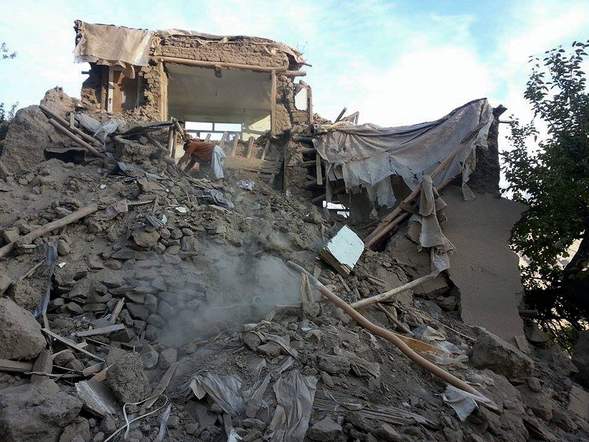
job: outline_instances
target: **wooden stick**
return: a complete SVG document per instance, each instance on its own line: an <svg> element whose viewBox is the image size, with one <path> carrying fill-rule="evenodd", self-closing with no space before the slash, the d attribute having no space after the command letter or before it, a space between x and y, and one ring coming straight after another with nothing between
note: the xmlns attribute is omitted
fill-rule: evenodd
<svg viewBox="0 0 589 442"><path fill-rule="evenodd" d="M52 231L60 228L72 223L97 211L99 206L95 203L82 208L58 220L56 220L36 229L12 242L0 248L0 257L4 257L11 252L17 242L23 244L29 244L34 240Z"/></svg>
<svg viewBox="0 0 589 442"><path fill-rule="evenodd" d="M65 127L69 129L69 130L85 140L90 143L92 143L98 146L102 146L102 143L97 139L92 136L87 134L81 130L71 125L71 120L69 124L65 119L64 119L50 109L43 105L40 105L41 110L50 116ZM73 115L73 113L69 115Z"/></svg>
<svg viewBox="0 0 589 442"><path fill-rule="evenodd" d="M335 120L334 123L337 123L344 115L347 110L347 109L345 106Z"/></svg>
<svg viewBox="0 0 589 442"><path fill-rule="evenodd" d="M390 342L394 345L411 360L437 377L459 389L476 396L483 403L491 408L497 409L496 405L470 385L450 373L424 358L408 346L399 336L392 332L374 324L345 302L328 289L308 272L304 269L292 261L288 261L288 264L300 271L306 273L310 280L314 282L323 296L333 304L341 309L356 322L373 334L381 337Z"/></svg>
<svg viewBox="0 0 589 442"><path fill-rule="evenodd" d="M351 305L352 308L358 308L363 307L370 304L382 302L398 294L411 289L429 280L433 279L439 275L439 271L436 270L426 275L409 282L401 286L392 289L377 295L367 298L363 299L352 304Z"/></svg>
<svg viewBox="0 0 589 442"><path fill-rule="evenodd" d="M115 324L121 312L125 302L125 298L121 298L118 302L113 310L112 315L110 321L113 324Z"/></svg>
<svg viewBox="0 0 589 442"><path fill-rule="evenodd" d="M4 359L0 359L0 371L7 372L12 372L23 373L31 371L34 363L28 362L16 361Z"/></svg>
<svg viewBox="0 0 589 442"><path fill-rule="evenodd" d="M59 123L53 119L48 119L49 123L55 127L57 131L62 133L71 139L75 142L82 147L86 148L90 153L97 157L103 158L106 156L100 152L94 147L77 136Z"/></svg>
<svg viewBox="0 0 589 442"><path fill-rule="evenodd" d="M307 75L307 72L299 70L295 71L289 71L281 72L280 75L281 75L292 78L294 77L305 76Z"/></svg>
<svg viewBox="0 0 589 442"><path fill-rule="evenodd" d="M55 333L45 328L40 329L48 335L67 346L72 348L85 354L101 362L104 362L104 360L98 356L86 350L79 345L74 342Z"/></svg>

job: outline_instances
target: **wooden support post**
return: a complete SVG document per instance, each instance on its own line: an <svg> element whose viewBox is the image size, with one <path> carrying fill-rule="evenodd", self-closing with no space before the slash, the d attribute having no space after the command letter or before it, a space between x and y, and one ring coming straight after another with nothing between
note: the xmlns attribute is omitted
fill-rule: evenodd
<svg viewBox="0 0 589 442"><path fill-rule="evenodd" d="M231 157L235 157L237 153L239 139L239 135L237 133L233 140L232 146L230 154Z"/></svg>
<svg viewBox="0 0 589 442"><path fill-rule="evenodd" d="M313 115L313 107L312 94L312 90L311 86L307 85L307 101L308 121L310 125L312 125L314 120Z"/></svg>
<svg viewBox="0 0 589 442"><path fill-rule="evenodd" d="M344 107L338 116L335 120L334 123L339 121L344 115L347 110L347 109L348 108Z"/></svg>
<svg viewBox="0 0 589 442"><path fill-rule="evenodd" d="M271 134L275 136L277 132L276 117L276 110L277 88L277 84L276 73L273 69L271 72L271 98L270 96L271 102Z"/></svg>
<svg viewBox="0 0 589 442"><path fill-rule="evenodd" d="M172 124L169 128L168 137L168 153L169 151L171 157L173 158L173 141L175 128Z"/></svg>
<svg viewBox="0 0 589 442"><path fill-rule="evenodd" d="M255 141L253 137L250 137L248 141L248 147L247 154L247 158L251 158L255 157L255 146L254 141Z"/></svg>
<svg viewBox="0 0 589 442"><path fill-rule="evenodd" d="M316 153L315 163L316 169L316 176L317 184L322 186L323 182L322 170L321 159L319 153Z"/></svg>
<svg viewBox="0 0 589 442"><path fill-rule="evenodd" d="M107 112L111 113L113 112L114 92L115 88L114 77L114 71L111 65L108 68L108 84L107 107Z"/></svg>
<svg viewBox="0 0 589 442"><path fill-rule="evenodd" d="M178 131L176 125L174 125L172 143L172 158L176 158L177 149L177 145Z"/></svg>

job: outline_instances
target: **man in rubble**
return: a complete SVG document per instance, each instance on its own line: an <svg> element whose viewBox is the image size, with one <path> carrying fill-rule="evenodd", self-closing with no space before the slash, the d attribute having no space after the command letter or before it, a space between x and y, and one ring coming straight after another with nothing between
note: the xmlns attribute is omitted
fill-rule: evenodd
<svg viewBox="0 0 589 442"><path fill-rule="evenodd" d="M225 157L225 153L219 145L215 143L197 138L189 138L184 144L184 154L178 162L178 167L186 172L190 172L194 169L199 170L201 165L210 165L215 179L224 179L223 162Z"/></svg>

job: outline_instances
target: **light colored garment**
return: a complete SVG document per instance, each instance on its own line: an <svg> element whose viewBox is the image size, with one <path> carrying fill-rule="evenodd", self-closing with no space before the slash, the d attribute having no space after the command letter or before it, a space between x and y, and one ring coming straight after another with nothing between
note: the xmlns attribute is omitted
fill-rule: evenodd
<svg viewBox="0 0 589 442"><path fill-rule="evenodd" d="M211 165L213 172L214 177L217 179L224 179L224 172L223 165L225 157L226 156L223 150L219 145L215 145L212 154Z"/></svg>

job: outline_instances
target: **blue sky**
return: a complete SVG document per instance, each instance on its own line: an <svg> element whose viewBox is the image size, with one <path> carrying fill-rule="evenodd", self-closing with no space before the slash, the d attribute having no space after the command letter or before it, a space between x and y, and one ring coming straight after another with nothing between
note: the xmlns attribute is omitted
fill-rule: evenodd
<svg viewBox="0 0 589 442"><path fill-rule="evenodd" d="M388 1L368 0L344 1L160 1L3 1L0 22L0 39L19 53L15 60L0 62L0 101L19 102L21 106L37 103L47 89L60 84L70 95L78 96L86 65L73 64L74 19L154 29L181 28L217 34L240 34L261 36L280 40L303 51L309 63L307 81L312 85L315 111L332 120L342 107L360 111L360 120L385 125L398 125L438 118L457 106L472 99L487 96L495 106L501 102L517 115L528 117L527 107L521 98L528 70L527 57L555 46L589 38L589 1Z"/></svg>

